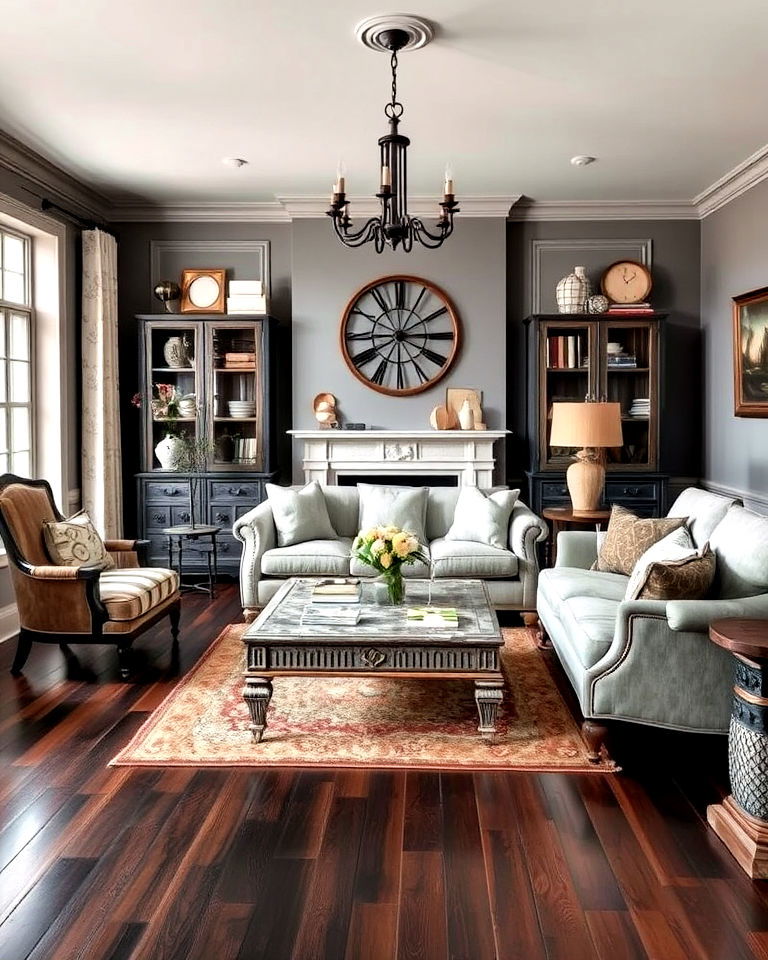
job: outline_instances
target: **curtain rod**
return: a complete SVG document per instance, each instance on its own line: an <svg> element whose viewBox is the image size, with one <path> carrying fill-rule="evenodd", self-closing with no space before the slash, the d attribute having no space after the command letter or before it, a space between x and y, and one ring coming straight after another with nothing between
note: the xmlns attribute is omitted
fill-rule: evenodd
<svg viewBox="0 0 768 960"><path fill-rule="evenodd" d="M44 197L40 199L40 209L44 212L51 210L57 211L67 218L75 223L83 229L98 229L115 237L115 231L91 219L83 217L47 198Z"/></svg>

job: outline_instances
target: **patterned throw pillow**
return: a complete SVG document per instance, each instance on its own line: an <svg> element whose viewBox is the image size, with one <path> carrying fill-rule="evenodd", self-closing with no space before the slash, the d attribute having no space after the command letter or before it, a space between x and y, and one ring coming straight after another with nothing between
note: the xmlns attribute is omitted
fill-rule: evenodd
<svg viewBox="0 0 768 960"><path fill-rule="evenodd" d="M103 564L104 569L112 569L115 565L106 548L102 539L85 511L81 511L63 521L46 521L43 526L43 532L46 549L54 565L73 567L97 564Z"/></svg>
<svg viewBox="0 0 768 960"><path fill-rule="evenodd" d="M674 560L652 562L646 569L646 576L636 595L636 599L677 600L690 600L701 599L707 595L714 580L716 565L716 556L706 543L694 555Z"/></svg>
<svg viewBox="0 0 768 960"><path fill-rule="evenodd" d="M600 571L631 575L637 561L648 548L668 534L684 525L687 518L640 518L622 506L613 505L609 525L596 562L593 568Z"/></svg>

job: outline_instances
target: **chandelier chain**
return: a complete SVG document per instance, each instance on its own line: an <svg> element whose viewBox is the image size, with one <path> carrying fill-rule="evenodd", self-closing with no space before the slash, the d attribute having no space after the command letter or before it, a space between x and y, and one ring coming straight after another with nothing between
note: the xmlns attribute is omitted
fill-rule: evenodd
<svg viewBox="0 0 768 960"><path fill-rule="evenodd" d="M391 102L386 105L384 111L387 118L391 120L395 119L399 120L403 113L404 107L397 99L397 73L398 63L397 50L393 50L391 56L392 83L391 84Z"/></svg>

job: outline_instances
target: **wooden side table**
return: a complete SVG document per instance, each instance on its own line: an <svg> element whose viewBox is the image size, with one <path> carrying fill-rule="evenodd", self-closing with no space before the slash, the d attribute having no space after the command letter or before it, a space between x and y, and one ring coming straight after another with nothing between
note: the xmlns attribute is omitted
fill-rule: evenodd
<svg viewBox="0 0 768 960"><path fill-rule="evenodd" d="M213 599L215 595L215 584L218 574L217 537L223 527L196 524L194 527L190 525L180 525L163 529L163 533L168 537L169 557L169 567L178 571L180 589L195 590L206 593ZM210 539L210 544L205 544L205 550L207 561L207 583L201 582L183 584L183 546L185 541L197 541L202 537ZM177 552L178 559L177 566L174 567L174 546Z"/></svg>
<svg viewBox="0 0 768 960"><path fill-rule="evenodd" d="M768 879L768 620L724 619L712 623L709 630L710 640L733 654L735 663L735 672L728 748L731 794L720 804L710 805L707 809L708 823L750 878Z"/></svg>
<svg viewBox="0 0 768 960"><path fill-rule="evenodd" d="M611 513L611 509L599 509L588 513L582 512L575 514L572 508L545 508L542 512L544 518L550 521L551 531L550 537L547 543L547 566L554 566L557 553L557 536L560 531L576 526L595 526L596 531L600 531L603 524L609 520Z"/></svg>

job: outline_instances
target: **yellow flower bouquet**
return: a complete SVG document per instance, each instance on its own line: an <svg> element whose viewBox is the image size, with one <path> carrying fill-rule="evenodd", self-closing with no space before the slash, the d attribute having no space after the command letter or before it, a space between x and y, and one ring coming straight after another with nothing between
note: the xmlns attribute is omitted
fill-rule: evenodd
<svg viewBox="0 0 768 960"><path fill-rule="evenodd" d="M418 561L428 564L430 559L423 551L418 539L411 533L391 525L373 527L359 533L353 542L352 549L353 556L375 569L386 585L388 597L391 603L396 604L402 603L404 595L402 568L404 564L412 564Z"/></svg>

